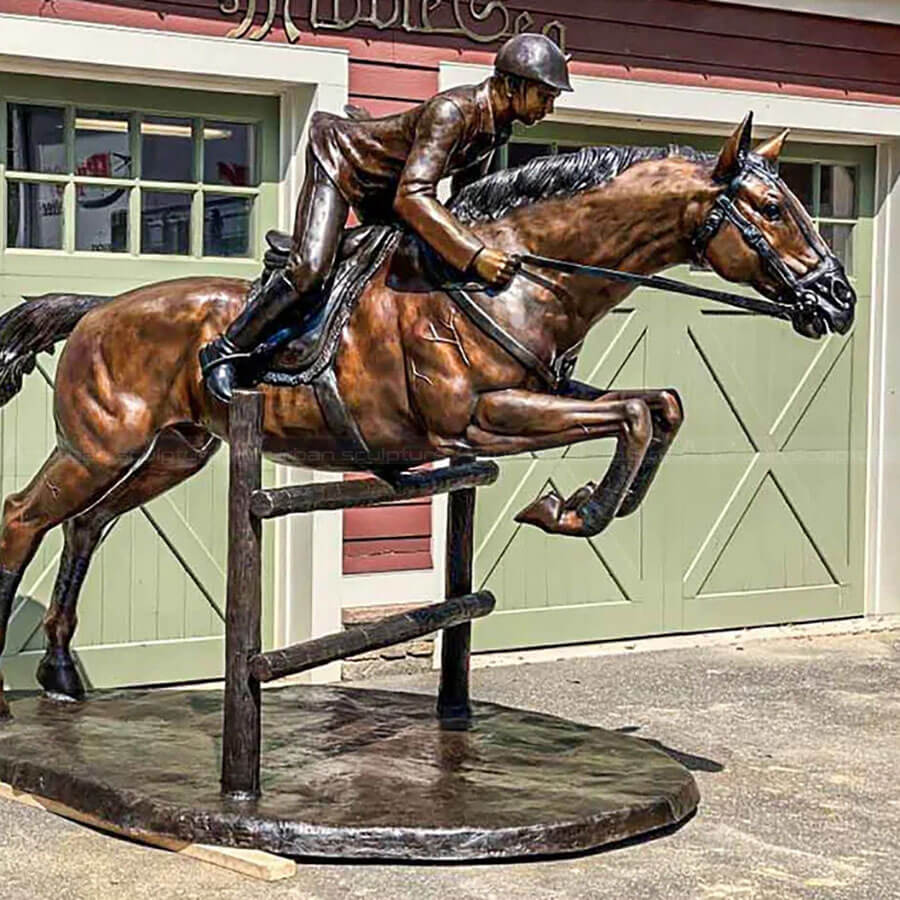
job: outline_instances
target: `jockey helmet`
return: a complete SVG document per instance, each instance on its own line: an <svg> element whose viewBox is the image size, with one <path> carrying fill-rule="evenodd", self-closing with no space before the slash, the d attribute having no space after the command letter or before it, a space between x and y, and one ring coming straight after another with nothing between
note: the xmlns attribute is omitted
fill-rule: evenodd
<svg viewBox="0 0 900 900"><path fill-rule="evenodd" d="M535 81L561 91L572 91L567 65L568 58L552 40L543 34L525 33L510 38L498 51L495 61L495 72Z"/></svg>

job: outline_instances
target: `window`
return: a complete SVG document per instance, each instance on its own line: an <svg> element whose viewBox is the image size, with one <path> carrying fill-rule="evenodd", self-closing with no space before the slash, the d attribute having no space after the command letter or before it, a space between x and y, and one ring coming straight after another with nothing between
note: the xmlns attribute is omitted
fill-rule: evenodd
<svg viewBox="0 0 900 900"><path fill-rule="evenodd" d="M5 109L7 222L8 248L204 257L254 257L253 222L260 191L259 128L255 123L145 114L131 110L116 111L69 105L54 105L9 101Z"/></svg>
<svg viewBox="0 0 900 900"><path fill-rule="evenodd" d="M786 161L779 164L779 174L811 214L819 231L841 261L849 274L853 273L853 233L859 213L858 194L859 171L857 166L852 165L817 162L796 162Z"/></svg>

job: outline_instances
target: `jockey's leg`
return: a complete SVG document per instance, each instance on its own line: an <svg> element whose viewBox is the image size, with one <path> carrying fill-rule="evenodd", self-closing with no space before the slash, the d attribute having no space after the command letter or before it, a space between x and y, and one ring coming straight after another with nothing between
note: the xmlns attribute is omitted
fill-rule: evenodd
<svg viewBox="0 0 900 900"><path fill-rule="evenodd" d="M303 300L316 296L332 270L349 210L348 204L311 152L308 152L306 177L297 204L292 252L286 270L273 272L266 283L252 293L244 309L221 336L201 350L200 361L209 391L222 402L230 402L237 379L236 362L250 354L274 328L283 314L293 307L299 306L301 315L306 318L313 310L304 309Z"/></svg>

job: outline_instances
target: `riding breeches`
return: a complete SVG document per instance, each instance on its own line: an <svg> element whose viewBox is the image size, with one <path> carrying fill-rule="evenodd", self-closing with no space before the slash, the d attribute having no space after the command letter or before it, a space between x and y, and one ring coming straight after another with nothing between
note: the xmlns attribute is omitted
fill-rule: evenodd
<svg viewBox="0 0 900 900"><path fill-rule="evenodd" d="M349 205L311 151L308 151L306 176L298 199L295 216L292 250L285 273L297 292L302 295L318 289L331 272L349 212Z"/></svg>

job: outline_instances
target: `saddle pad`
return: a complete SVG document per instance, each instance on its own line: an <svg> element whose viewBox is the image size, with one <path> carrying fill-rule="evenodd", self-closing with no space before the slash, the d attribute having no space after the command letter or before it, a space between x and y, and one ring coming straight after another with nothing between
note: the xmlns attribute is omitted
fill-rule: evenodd
<svg viewBox="0 0 900 900"><path fill-rule="evenodd" d="M327 288L328 297L319 318L319 333L314 354L303 359L288 346L277 353L260 379L264 383L280 386L294 386L311 383L331 365L340 342L341 334L366 284L397 245L403 233L397 226L368 226L349 232L343 246L352 245L352 252L340 259Z"/></svg>

